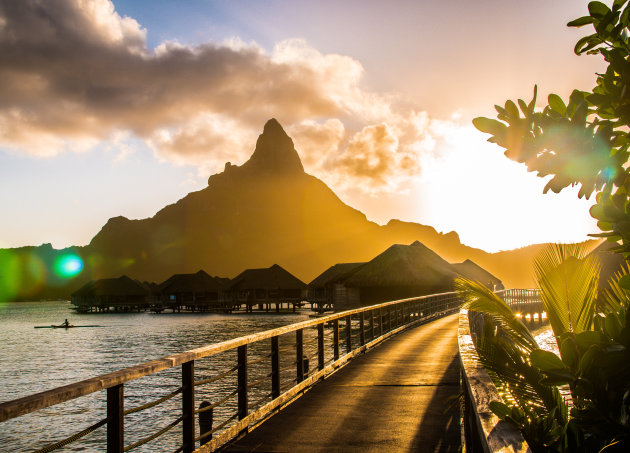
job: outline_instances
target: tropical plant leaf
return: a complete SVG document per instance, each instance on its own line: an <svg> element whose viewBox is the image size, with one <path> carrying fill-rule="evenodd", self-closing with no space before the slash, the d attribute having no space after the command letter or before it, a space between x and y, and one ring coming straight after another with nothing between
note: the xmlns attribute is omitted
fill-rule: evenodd
<svg viewBox="0 0 630 453"><path fill-rule="evenodd" d="M557 338L568 332L580 333L591 328L595 312L595 304L597 297L600 265L596 257L589 255L587 246L579 244L551 244L541 252L534 262L535 273L544 306L552 328Z"/></svg>
<svg viewBox="0 0 630 453"><path fill-rule="evenodd" d="M630 306L630 293L626 288L622 287L623 282L630 280L630 273L627 265L625 265L609 279L608 288L604 289L598 301L599 309L601 310L606 314L618 312L621 306L627 307Z"/></svg>
<svg viewBox="0 0 630 453"><path fill-rule="evenodd" d="M539 348L533 336L528 329L507 304L497 295L479 282L463 278L457 278L454 283L455 290L458 291L463 300L462 307L471 310L486 313L493 317L501 326L504 331L516 345L529 352L534 349Z"/></svg>

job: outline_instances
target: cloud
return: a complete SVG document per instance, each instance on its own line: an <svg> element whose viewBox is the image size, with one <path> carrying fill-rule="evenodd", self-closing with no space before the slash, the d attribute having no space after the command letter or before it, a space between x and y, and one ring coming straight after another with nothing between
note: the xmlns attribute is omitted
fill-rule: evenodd
<svg viewBox="0 0 630 453"><path fill-rule="evenodd" d="M59 0L52 2L33 0L0 0L0 146L35 155L49 157L68 150L82 151L123 134L132 134L148 143L159 157L180 164L193 164L208 171L219 171L226 160L241 164L252 152L257 133L269 117L277 117L294 137L307 170L327 178L352 184L359 182L376 190L395 188L403 176L418 170L417 151L414 144L418 137L416 113L398 109L395 98L367 91L360 86L364 71L360 63L348 56L321 53L302 40L292 39L279 42L269 54L255 43L246 44L237 38L221 43L208 42L193 46L172 41L164 42L151 51L146 44L146 30L134 19L120 16L109 0Z"/></svg>

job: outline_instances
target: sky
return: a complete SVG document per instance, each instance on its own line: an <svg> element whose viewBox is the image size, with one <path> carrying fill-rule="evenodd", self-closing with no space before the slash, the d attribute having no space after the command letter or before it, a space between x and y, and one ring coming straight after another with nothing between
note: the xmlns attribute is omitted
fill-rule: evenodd
<svg viewBox="0 0 630 453"><path fill-rule="evenodd" d="M567 21L587 14L587 0L486 0L360 1L120 0L0 0L0 248L52 243L55 248L87 244L110 217L146 218L191 192L205 188L209 175L222 171L226 162L239 165L249 158L265 122L275 116L293 139L306 171L325 181L343 201L382 225L392 218L429 225L442 232L456 231L463 243L492 252L536 243L581 241L598 228L587 212L594 200L577 199L577 190L568 189L558 194L541 194L546 182L507 158L470 123L475 116L495 116L493 105L519 98L529 101L537 83L540 108L552 91L566 98L574 88L590 90L605 67L599 56L575 56L573 44L591 30L566 28Z"/></svg>

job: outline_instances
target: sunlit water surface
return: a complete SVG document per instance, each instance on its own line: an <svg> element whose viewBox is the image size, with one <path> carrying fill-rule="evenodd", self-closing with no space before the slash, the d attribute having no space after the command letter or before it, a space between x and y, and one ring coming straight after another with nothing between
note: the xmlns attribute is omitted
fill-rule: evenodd
<svg viewBox="0 0 630 453"><path fill-rule="evenodd" d="M308 313L290 314L163 314L141 313L113 314L75 314L68 302L28 302L24 303L0 303L0 402L4 402L208 344L308 319ZM32 451L90 426L105 416L105 392L98 392L89 396L47 408L0 424L0 451ZM125 419L126 445L150 434L167 425L180 414L181 399L175 398L149 411L128 415ZM125 406L129 407L161 397L177 389L181 378L180 369L167 370L125 385ZM194 363L197 379L203 379L235 366L235 352L230 352ZM103 451L105 431L104 426L83 439L57 451ZM182 428L178 427L159 441L148 444L132 451L173 451L179 446ZM228 380L208 389L197 389L196 404L205 399L212 401L234 390L235 383ZM65 329L34 329L39 325L61 324L66 318L74 325L97 325L101 327ZM234 411L235 401L225 407L225 418ZM258 352L254 346L250 351L250 361ZM223 415L219 407L215 412L215 421Z"/></svg>

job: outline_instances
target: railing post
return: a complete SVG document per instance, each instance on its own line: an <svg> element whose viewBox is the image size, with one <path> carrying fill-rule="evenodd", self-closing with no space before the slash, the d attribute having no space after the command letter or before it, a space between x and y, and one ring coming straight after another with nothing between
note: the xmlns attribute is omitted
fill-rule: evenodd
<svg viewBox="0 0 630 453"><path fill-rule="evenodd" d="M379 333L379 337L383 335L383 315L382 308L379 308L378 311L378 323L379 329L378 327Z"/></svg>
<svg viewBox="0 0 630 453"><path fill-rule="evenodd" d="M195 448L194 407L194 361L191 360L182 364L182 413L183 411L182 430L183 438L182 451L185 453L191 453Z"/></svg>
<svg viewBox="0 0 630 453"><path fill-rule="evenodd" d="M278 336L272 336L271 339L271 352L272 384L271 382L272 390L272 398L274 399L280 396L280 376L279 353L279 340Z"/></svg>
<svg viewBox="0 0 630 453"><path fill-rule="evenodd" d="M333 322L333 356L335 361L339 359L339 322L336 318Z"/></svg>
<svg viewBox="0 0 630 453"><path fill-rule="evenodd" d="M388 306L388 331L391 331L392 329L392 307L390 306Z"/></svg>
<svg viewBox="0 0 630 453"><path fill-rule="evenodd" d="M303 329L297 329L296 332L296 367L297 383L303 382L304 378L304 369L303 364L304 366L303 351Z"/></svg>
<svg viewBox="0 0 630 453"><path fill-rule="evenodd" d="M374 311L372 310L369 311L370 315L370 341L374 340L374 332L375 334L374 325Z"/></svg>
<svg viewBox="0 0 630 453"><path fill-rule="evenodd" d="M120 384L107 389L107 453L122 453L124 450L124 391L123 384Z"/></svg>
<svg viewBox="0 0 630 453"><path fill-rule="evenodd" d="M360 317L360 333L359 338L360 346L363 346L365 343L365 324L364 313L363 311L359 313Z"/></svg>
<svg viewBox="0 0 630 453"><path fill-rule="evenodd" d="M317 325L318 333L318 338L317 342L318 346L318 370L323 370L325 365L325 359L324 336L324 324L323 322Z"/></svg>
<svg viewBox="0 0 630 453"><path fill-rule="evenodd" d="M351 322L351 316L349 315L345 317L345 321L346 325L345 324L346 336L346 352L349 353L352 351L352 343Z"/></svg>
<svg viewBox="0 0 630 453"><path fill-rule="evenodd" d="M248 389L247 350L247 344L239 346L237 350L238 362L238 376L237 380L238 390L238 419L241 420L245 418L248 414Z"/></svg>

